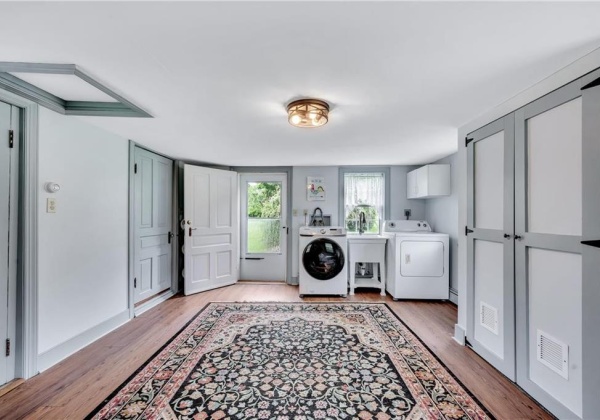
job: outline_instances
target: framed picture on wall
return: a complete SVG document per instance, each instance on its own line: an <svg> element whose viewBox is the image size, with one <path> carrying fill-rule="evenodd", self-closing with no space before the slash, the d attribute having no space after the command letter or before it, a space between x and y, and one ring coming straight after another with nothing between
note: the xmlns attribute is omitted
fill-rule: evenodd
<svg viewBox="0 0 600 420"><path fill-rule="evenodd" d="M320 177L312 177L308 176L307 179L307 201L321 201L325 200L325 190L324 179Z"/></svg>

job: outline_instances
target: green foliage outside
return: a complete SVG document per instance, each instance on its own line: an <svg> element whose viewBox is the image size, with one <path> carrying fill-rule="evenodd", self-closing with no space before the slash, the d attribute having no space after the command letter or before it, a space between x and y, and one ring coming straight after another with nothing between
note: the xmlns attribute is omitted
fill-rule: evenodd
<svg viewBox="0 0 600 420"><path fill-rule="evenodd" d="M281 210L281 185L278 183L261 182L259 183L248 183L248 217L255 218L279 218Z"/></svg>
<svg viewBox="0 0 600 420"><path fill-rule="evenodd" d="M380 217L376 208L372 207L356 207L346 216L346 228L348 232L352 232L359 233L359 216L361 211L364 211L366 217L367 223L365 233L372 233L379 234L379 221Z"/></svg>
<svg viewBox="0 0 600 420"><path fill-rule="evenodd" d="M281 205L281 186L279 183L267 182L260 182L258 183L249 183L247 188L248 228L247 249L248 253L276 253L280 252L280 233L281 227L280 223Z"/></svg>

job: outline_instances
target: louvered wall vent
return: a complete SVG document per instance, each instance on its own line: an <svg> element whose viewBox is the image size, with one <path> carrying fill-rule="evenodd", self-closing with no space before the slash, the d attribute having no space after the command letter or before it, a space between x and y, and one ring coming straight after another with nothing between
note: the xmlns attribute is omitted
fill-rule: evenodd
<svg viewBox="0 0 600 420"><path fill-rule="evenodd" d="M485 328L497 335L498 335L498 310L492 306L484 302L480 302L480 324Z"/></svg>
<svg viewBox="0 0 600 420"><path fill-rule="evenodd" d="M541 363L560 375L564 378L568 380L568 345L540 330L537 330L537 360Z"/></svg>

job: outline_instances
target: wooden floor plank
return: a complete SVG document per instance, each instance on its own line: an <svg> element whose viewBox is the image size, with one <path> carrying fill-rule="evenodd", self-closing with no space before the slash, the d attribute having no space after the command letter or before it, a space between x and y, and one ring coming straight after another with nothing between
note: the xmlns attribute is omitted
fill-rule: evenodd
<svg viewBox="0 0 600 420"><path fill-rule="evenodd" d="M347 298L329 297L311 297L299 298L297 287L283 284L255 283L244 282L231 286L186 297L176 296L148 311L39 375L27 381L0 398L0 419L82 419L134 372L140 367L209 302L238 302L259 301L282 302L302 301L309 302L323 301L328 302L387 302L392 309L428 346L469 390L499 419L548 419L552 417L517 387L471 350L455 342L452 337L457 316L457 309L452 303L431 301L392 301L389 297L381 297L377 291L366 292L361 289L354 295Z"/></svg>

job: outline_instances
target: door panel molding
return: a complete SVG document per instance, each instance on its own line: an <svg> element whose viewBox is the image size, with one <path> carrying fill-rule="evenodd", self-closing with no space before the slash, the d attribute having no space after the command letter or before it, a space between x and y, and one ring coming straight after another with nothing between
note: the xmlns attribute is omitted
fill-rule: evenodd
<svg viewBox="0 0 600 420"><path fill-rule="evenodd" d="M471 140L467 146L467 227L472 230L467 237L467 337L473 349L510 379L515 380L515 370L514 291L514 209L514 115L510 114L500 119L495 121L468 135ZM502 345L503 349L501 357L476 339L476 322L480 302L475 302L477 294L476 288L477 280L475 276L475 241L482 241L502 244L503 277L502 292L503 297L501 317L498 321L503 328L499 333L503 336ZM476 228L475 199L475 185L476 145L481 141L500 133L504 133L503 200L503 229L490 229ZM504 237L509 234L509 238Z"/></svg>
<svg viewBox="0 0 600 420"><path fill-rule="evenodd" d="M582 249L583 262L582 305L582 331L583 335L582 352L584 370L582 380L583 398L583 418L591 418L600 413L600 399L597 394L600 387L600 336L598 329L600 322L600 306L597 301L600 294L600 282L597 277L600 272L600 249L584 245ZM600 213L600 175L598 165L600 158L600 86L596 85L585 89L582 93L583 107L583 132L582 159L583 175L582 180L584 193L583 198L582 215L584 228L582 237L583 241L592 241L600 239L600 224L598 220ZM599 80L600 70L583 78L581 84L585 85L590 83L590 79Z"/></svg>
<svg viewBox="0 0 600 420"><path fill-rule="evenodd" d="M531 357L535 343L530 342L533 327L530 317L530 309L529 250L538 249L583 255L583 279L584 283L593 276L594 280L582 288L583 307L582 332L584 343L589 343L586 361L586 347L583 348L583 362L579 368L584 379L581 385L583 389L583 416L587 418L600 411L600 404L597 397L597 391L600 384L600 367L597 356L600 346L597 326L600 321L597 301L590 305L589 300L590 293L595 293L596 298L600 292L597 280L597 274L600 268L597 262L599 255L591 258L587 257L580 236L549 233L529 232L528 227L528 170L529 148L527 142L528 129L527 120L566 104L582 96L581 88L592 75L588 75L550 93L515 111L515 234L523 239L515 241L515 293L517 369L517 383L554 414L561 418L576 418L580 416L530 378L531 366ZM582 126L583 174L588 180L588 185L583 184L583 205L594 209L594 215L588 214L588 218L583 220L584 233L597 224L600 211L600 203L589 202L590 192L599 185L600 173L597 168L597 161L589 161L590 157L599 158L597 138L595 146L590 143L586 147L585 134L588 130L598 130L598 114L588 119L588 126ZM582 105L583 116L590 111L590 103ZM572 347L569 351L577 352L581 343L570 343ZM578 377L570 375L570 381L576 381ZM599 95L592 102L600 103ZM590 96L594 96L593 89L589 89ZM573 383L572 387L578 388L578 383ZM587 327L589 320L594 322ZM586 266L589 271L586 276Z"/></svg>
<svg viewBox="0 0 600 420"><path fill-rule="evenodd" d="M231 171L185 164L184 169L184 217L183 221L184 232L185 264L184 291L186 295L232 284L238 280L239 272L239 200L238 173ZM211 237L231 235L231 242L227 244L206 245L196 246L196 239L207 235ZM223 204L227 213L225 218L219 217L219 208L223 209ZM196 181L203 179L208 181L201 184ZM198 220L203 222L202 228L197 225ZM231 222L227 225L222 224L225 219ZM198 206L197 203L207 203L207 206ZM225 192L224 187L228 188Z"/></svg>
<svg viewBox="0 0 600 420"><path fill-rule="evenodd" d="M130 140L129 145L129 284L128 301L130 318L137 316L174 295L178 290L177 262L178 240L179 228L176 224L176 210L175 193L177 168L172 158L144 147ZM171 279L169 285L163 285L167 288L158 294L149 298L137 306L135 300L136 289L134 285L136 277L139 286L142 279L137 277L136 268L137 260L142 257L147 258L148 250L141 246L141 237L136 245L136 238L139 234L136 227L136 221L139 217L136 213L136 178L142 171L141 165L136 161L137 151L150 157L154 155L156 159L170 166L170 183L163 185L169 191L170 201L162 208L156 208L159 214L150 214L152 221L144 230L146 236L145 244L152 243L161 250L161 254L170 253L169 272ZM159 222L158 217L161 213L167 212L168 219L163 218L160 224L165 226L157 228L153 226ZM159 266L158 255L152 271L165 273ZM163 231L170 231L173 235L170 240ZM146 235L153 232L162 234L157 236ZM135 172L135 164L138 163L137 174Z"/></svg>

